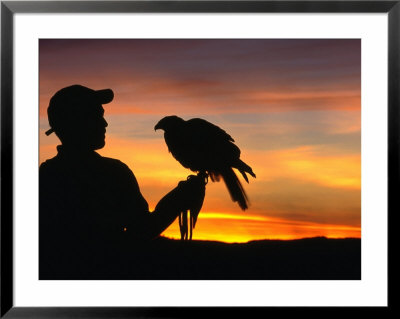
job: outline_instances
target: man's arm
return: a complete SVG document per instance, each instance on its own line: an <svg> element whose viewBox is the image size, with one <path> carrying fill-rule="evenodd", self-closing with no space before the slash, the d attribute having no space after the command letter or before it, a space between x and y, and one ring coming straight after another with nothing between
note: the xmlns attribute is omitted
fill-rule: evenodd
<svg viewBox="0 0 400 319"><path fill-rule="evenodd" d="M194 194L200 196L204 196L205 183L199 183L197 179L196 183L193 179L179 182L179 185L162 198L156 206L153 212L149 212L148 205L141 193L139 186L135 177L131 170L128 167L131 187L130 194L130 200L134 202L132 204L135 206L130 208L134 210L133 216L130 214L129 226L126 227L128 235L143 240L149 240L157 237L166 229L171 225L178 216L180 212L184 211L190 207L190 201Z"/></svg>
<svg viewBox="0 0 400 319"><path fill-rule="evenodd" d="M205 183L202 181L192 179L179 182L178 186L164 197L160 201L157 205L154 212L150 214L151 224L152 238L159 236L163 231L169 227L178 216L180 212L185 211L192 207L193 207L193 201L198 202L198 198L200 195L202 203L205 192Z"/></svg>

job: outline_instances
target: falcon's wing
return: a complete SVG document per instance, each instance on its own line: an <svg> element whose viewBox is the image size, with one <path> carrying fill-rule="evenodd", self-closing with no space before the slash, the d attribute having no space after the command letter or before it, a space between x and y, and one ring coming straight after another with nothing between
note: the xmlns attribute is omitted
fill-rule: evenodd
<svg viewBox="0 0 400 319"><path fill-rule="evenodd" d="M203 119L198 118L194 118L186 121L186 127L191 136L196 139L198 138L204 140L216 140L230 142L234 142L234 139L225 131L219 127Z"/></svg>
<svg viewBox="0 0 400 319"><path fill-rule="evenodd" d="M231 166L240 155L240 149L233 143L234 141L232 137L222 129L215 125L203 119L195 118L185 122L185 137L190 144L190 148L191 160L195 167L201 167L210 172L215 172L217 177L221 167L226 167Z"/></svg>

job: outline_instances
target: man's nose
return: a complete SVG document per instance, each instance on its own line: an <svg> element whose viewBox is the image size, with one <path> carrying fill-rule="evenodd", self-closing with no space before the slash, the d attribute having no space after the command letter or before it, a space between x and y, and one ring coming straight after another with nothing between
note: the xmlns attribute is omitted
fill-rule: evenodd
<svg viewBox="0 0 400 319"><path fill-rule="evenodd" d="M103 117L104 127L108 127L108 123Z"/></svg>

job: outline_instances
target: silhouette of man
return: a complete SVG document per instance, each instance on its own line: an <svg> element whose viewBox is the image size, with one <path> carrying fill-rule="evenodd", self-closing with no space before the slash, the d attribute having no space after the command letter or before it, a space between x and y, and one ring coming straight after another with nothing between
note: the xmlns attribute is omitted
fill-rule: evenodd
<svg viewBox="0 0 400 319"><path fill-rule="evenodd" d="M55 133L62 143L57 147L58 155L41 163L39 170L39 271L41 279L60 277L67 278L70 273L76 274L80 272L82 276L100 267L105 271L123 255L129 255L132 247L136 244L159 236L190 203L191 198L204 195L204 182L196 178L181 182L158 203L154 211L150 214L148 204L142 195L135 177L127 165L118 160L100 156L95 150L104 148L107 123L104 117L103 105L113 101L113 90L95 90L79 85L73 85L60 90L51 98L48 108L48 118L51 129L45 135Z"/></svg>

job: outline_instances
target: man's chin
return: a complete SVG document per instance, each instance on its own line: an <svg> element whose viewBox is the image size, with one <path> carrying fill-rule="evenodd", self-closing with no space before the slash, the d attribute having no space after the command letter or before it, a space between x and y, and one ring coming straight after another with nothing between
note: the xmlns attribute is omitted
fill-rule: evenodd
<svg viewBox="0 0 400 319"><path fill-rule="evenodd" d="M102 149L105 145L105 141L103 140L102 142L96 143L93 147L94 150Z"/></svg>

